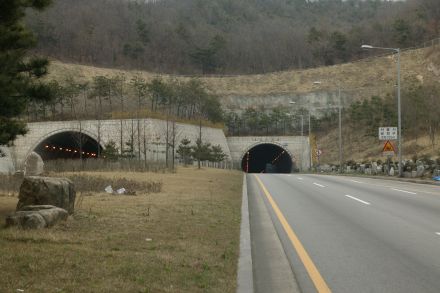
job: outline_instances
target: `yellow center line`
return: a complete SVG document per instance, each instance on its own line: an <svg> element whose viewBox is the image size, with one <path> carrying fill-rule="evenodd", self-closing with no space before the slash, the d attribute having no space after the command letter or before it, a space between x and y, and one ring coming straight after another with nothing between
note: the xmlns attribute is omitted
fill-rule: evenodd
<svg viewBox="0 0 440 293"><path fill-rule="evenodd" d="M287 235L298 255L306 269L315 287L319 293L331 293L331 291L315 265L302 244L290 226L276 203L273 198L257 175L254 175L273 209Z"/></svg>

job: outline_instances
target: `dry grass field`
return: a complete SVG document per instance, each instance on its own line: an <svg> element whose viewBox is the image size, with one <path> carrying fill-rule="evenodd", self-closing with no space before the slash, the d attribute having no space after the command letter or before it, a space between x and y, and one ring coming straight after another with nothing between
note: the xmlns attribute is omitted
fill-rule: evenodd
<svg viewBox="0 0 440 293"><path fill-rule="evenodd" d="M232 96L239 96L250 97L306 93L317 91L336 91L339 83L344 91L349 91L354 98L368 98L375 94L392 91L395 83L395 60L393 56L388 55L381 57L365 59L357 62L302 70L293 70L263 74L228 76L202 76L198 77L211 90L221 97ZM136 75L142 76L148 81L155 77L159 76L166 80L176 79L181 80L189 80L189 76L162 75L144 71L126 70L93 67L85 65L64 63L53 60L51 64L48 78L63 81L69 76L79 81L91 81L93 76L100 75L114 76L120 74L125 74L127 82ZM440 81L440 59L439 46L424 48L402 52L402 76L403 80L416 78L422 81ZM323 84L317 87L312 83L318 80Z"/></svg>
<svg viewBox="0 0 440 293"><path fill-rule="evenodd" d="M3 228L4 215L16 209L17 197L0 196L0 215L1 219L0 238L0 292L16 292L19 288L27 292L235 292L238 255L242 177L241 172L209 169L180 168L177 173L160 174L156 173L87 173L86 176L98 176L112 179L122 177L136 181L150 180L163 182L162 191L158 193L139 193L135 196L94 193L78 194L75 215L66 222L50 229L28 231L11 228Z"/></svg>
<svg viewBox="0 0 440 293"><path fill-rule="evenodd" d="M357 162L368 161L374 161L380 159L384 162L387 158L381 155L385 141L380 141L375 137L367 137L355 131L344 131L342 139L343 141L343 160L346 161L353 160ZM440 157L440 151L439 147L440 143L440 138L436 137L436 142L433 147L427 135L417 139L413 138L404 137L403 150L403 155L404 159L411 159L415 156L419 158L425 156L433 158L437 158ZM339 147L338 130L334 129L318 137L317 142L318 146L323 152L319 162L323 163L328 163L339 164ZM395 145L397 152L397 142L396 140ZM397 161L397 155L393 158Z"/></svg>

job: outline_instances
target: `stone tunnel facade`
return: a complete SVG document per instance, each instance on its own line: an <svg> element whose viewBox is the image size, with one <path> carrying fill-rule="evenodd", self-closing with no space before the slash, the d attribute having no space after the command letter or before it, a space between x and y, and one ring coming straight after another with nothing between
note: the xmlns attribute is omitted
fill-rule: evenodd
<svg viewBox="0 0 440 293"><path fill-rule="evenodd" d="M115 143L116 147L121 151L121 142L123 150L127 148L126 143L131 141L133 135L133 146L135 154L140 153L142 160L144 156L144 137L146 142L147 156L148 160L165 160L166 139L167 125L166 121L154 119L125 119L121 120L106 120L98 121L94 120L84 121L70 121L50 122L28 123L29 132L25 135L18 138L11 149L12 157L17 170L22 169L25 161L32 151L36 150L38 146L49 138L64 133L81 133L88 137L102 148L111 141ZM214 145L220 145L230 160L230 151L224 134L222 129L202 127L202 140L208 141ZM175 136L176 146L184 138L190 139L194 143L199 135L199 127L195 125L176 123L175 132ZM172 132L171 121L168 129L170 137Z"/></svg>
<svg viewBox="0 0 440 293"><path fill-rule="evenodd" d="M261 136L255 137L228 137L227 140L232 160L238 164L241 164L242 160L251 149L259 145L266 144L272 144L278 146L287 152L291 158L295 167L301 171L306 170L310 167L310 146L308 137L304 136Z"/></svg>
<svg viewBox="0 0 440 293"><path fill-rule="evenodd" d="M24 136L18 137L13 146L6 150L7 157L0 158L0 173L10 173L14 170L22 170L27 157L34 151L41 147L51 138L57 137L60 142L60 134L73 133L82 134L96 144L97 148L102 149L108 143L112 141L119 150L126 147L126 143L133 139L134 154L140 153L142 160L144 156L144 137L146 144L146 160L165 160L165 148L167 126L166 121L154 119L125 119L121 120L111 120L65 121L28 123L29 132ZM227 156L226 161L232 161L235 168L240 169L243 158L248 151L257 145L270 143L278 146L287 152L296 168L304 171L310 167L310 150L308 137L294 137L290 136L278 137L230 137L226 138L222 129L202 127L202 139L214 145L220 145ZM199 135L199 127L195 125L176 123L175 134L176 146L186 137L194 143ZM170 130L171 134L171 123L169 123ZM140 147L141 151L137 152Z"/></svg>

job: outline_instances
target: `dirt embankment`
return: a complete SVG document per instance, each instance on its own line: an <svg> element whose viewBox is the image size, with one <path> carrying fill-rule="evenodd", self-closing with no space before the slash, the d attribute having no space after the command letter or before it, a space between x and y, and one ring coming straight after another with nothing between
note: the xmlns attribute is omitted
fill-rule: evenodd
<svg viewBox="0 0 440 293"><path fill-rule="evenodd" d="M382 92L393 88L396 79L395 64L395 56L386 55L381 57L369 58L355 62L332 66L300 70L285 71L265 74L229 76L204 76L196 77L204 82L214 92L221 96L242 96L246 97L282 95L291 94L300 94L318 91L326 91L331 92L337 90L339 84L344 91L349 91L358 96L362 96L362 92ZM141 76L147 80L160 76L165 79L187 80L192 76L157 75L151 72L92 67L84 65L63 63L53 60L48 78L63 81L66 77L70 76L80 81L91 81L93 76L100 75L114 76L120 74L125 74L127 82L133 77L137 75ZM440 81L440 46L404 51L401 58L403 80L416 78L424 82ZM321 82L318 87L315 81Z"/></svg>

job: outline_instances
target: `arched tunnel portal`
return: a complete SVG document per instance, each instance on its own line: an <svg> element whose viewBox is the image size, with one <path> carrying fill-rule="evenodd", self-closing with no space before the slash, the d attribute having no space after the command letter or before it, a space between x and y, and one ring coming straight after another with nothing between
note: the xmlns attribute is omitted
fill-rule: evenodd
<svg viewBox="0 0 440 293"><path fill-rule="evenodd" d="M249 173L291 173L293 168L293 162L291 154L287 150L280 146L276 144L270 143L262 143L256 145L252 147L243 155L242 160L241 166L243 171Z"/></svg>
<svg viewBox="0 0 440 293"><path fill-rule="evenodd" d="M34 151L40 155L43 160L70 159L80 159L97 158L102 151L102 148L97 141L85 133L73 131L66 131L54 134L47 137L40 142L34 150Z"/></svg>

